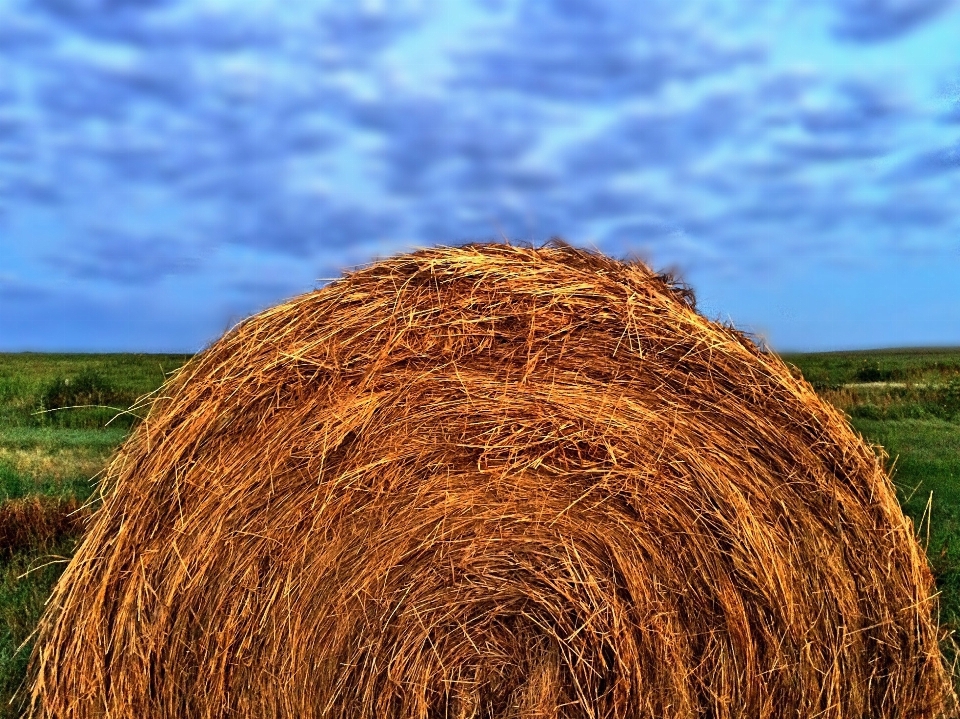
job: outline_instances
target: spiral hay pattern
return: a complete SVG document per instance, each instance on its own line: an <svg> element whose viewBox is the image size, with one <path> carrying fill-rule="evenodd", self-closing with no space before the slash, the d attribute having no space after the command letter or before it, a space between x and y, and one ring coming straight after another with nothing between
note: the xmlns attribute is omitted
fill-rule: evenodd
<svg viewBox="0 0 960 719"><path fill-rule="evenodd" d="M931 573L881 462L845 420L777 357L695 311L692 294L637 262L618 261L555 241L541 248L492 243L429 249L384 260L249 319L191 361L165 387L147 417L116 456L100 489L104 501L55 590L31 659L31 716L60 718L341 717L345 719L508 717L924 718L954 715L954 698L941 654Z"/></svg>

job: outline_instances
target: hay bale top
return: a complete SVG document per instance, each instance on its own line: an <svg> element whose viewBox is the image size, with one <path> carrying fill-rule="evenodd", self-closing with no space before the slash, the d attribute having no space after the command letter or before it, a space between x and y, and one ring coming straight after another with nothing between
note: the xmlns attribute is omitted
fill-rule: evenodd
<svg viewBox="0 0 960 719"><path fill-rule="evenodd" d="M795 372L742 334L697 314L692 292L638 262L622 262L555 241L539 249L493 243L429 249L384 260L246 320L180 370L115 459L101 488L104 502L54 594L31 665L36 716L267 717L935 717L944 712L950 684L940 656L930 571L879 458Z"/></svg>

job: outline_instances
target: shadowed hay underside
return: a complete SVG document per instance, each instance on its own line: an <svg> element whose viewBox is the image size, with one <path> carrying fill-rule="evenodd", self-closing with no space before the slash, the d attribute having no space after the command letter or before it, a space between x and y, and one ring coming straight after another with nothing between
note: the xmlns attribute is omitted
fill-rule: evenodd
<svg viewBox="0 0 960 719"><path fill-rule="evenodd" d="M428 249L378 262L243 322L185 366L161 391L148 416L116 455L99 490L103 499L41 622L29 670L32 718L341 717L345 719L506 717L927 718L955 715L950 679L941 655L931 572L879 458L802 379L743 335L697 314L691 293L637 261L620 261L554 241L541 248L492 243Z"/></svg>

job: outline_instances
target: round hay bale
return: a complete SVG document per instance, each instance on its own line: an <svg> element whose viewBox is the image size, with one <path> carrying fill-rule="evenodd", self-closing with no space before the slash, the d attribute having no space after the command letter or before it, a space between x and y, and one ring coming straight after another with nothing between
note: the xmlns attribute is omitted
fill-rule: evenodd
<svg viewBox="0 0 960 719"><path fill-rule="evenodd" d="M31 716L63 719L213 717L467 718L496 717L928 718L955 712L948 670L941 655L931 572L880 460L844 419L778 358L736 331L697 314L691 293L636 261L620 261L554 241L541 248L492 243L430 249L383 260L245 321L186 365L169 383L112 463L101 487L103 503L54 592L31 659Z"/></svg>

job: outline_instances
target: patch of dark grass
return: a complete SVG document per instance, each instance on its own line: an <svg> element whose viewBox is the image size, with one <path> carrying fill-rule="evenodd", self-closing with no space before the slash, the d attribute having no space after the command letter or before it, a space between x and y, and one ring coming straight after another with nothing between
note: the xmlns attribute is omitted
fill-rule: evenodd
<svg viewBox="0 0 960 719"><path fill-rule="evenodd" d="M6 462L0 462L0 501L21 498L30 492L32 488L32 481Z"/></svg>
<svg viewBox="0 0 960 719"><path fill-rule="evenodd" d="M133 411L127 411L137 400L137 395L130 391L122 391L116 388L97 371L86 367L73 377L56 377L44 387L38 399L34 415L37 425L51 424L58 427L83 428L103 427L109 423L128 428L141 418Z"/></svg>
<svg viewBox="0 0 960 719"><path fill-rule="evenodd" d="M154 391L189 359L191 355L0 353L0 427L45 426L69 428L98 428L108 423L129 428L139 421L138 417L124 412L140 398ZM94 404L101 407L68 408ZM145 411L135 412L142 417Z"/></svg>
<svg viewBox="0 0 960 719"><path fill-rule="evenodd" d="M0 502L0 558L9 558L20 551L47 551L56 543L68 537L79 537L85 529L87 520L93 508L84 506L75 498L68 499L38 495Z"/></svg>
<svg viewBox="0 0 960 719"><path fill-rule="evenodd" d="M857 382L869 383L894 381L903 380L906 375L906 371L898 367L881 367L880 362L864 362L855 372L854 377Z"/></svg>

